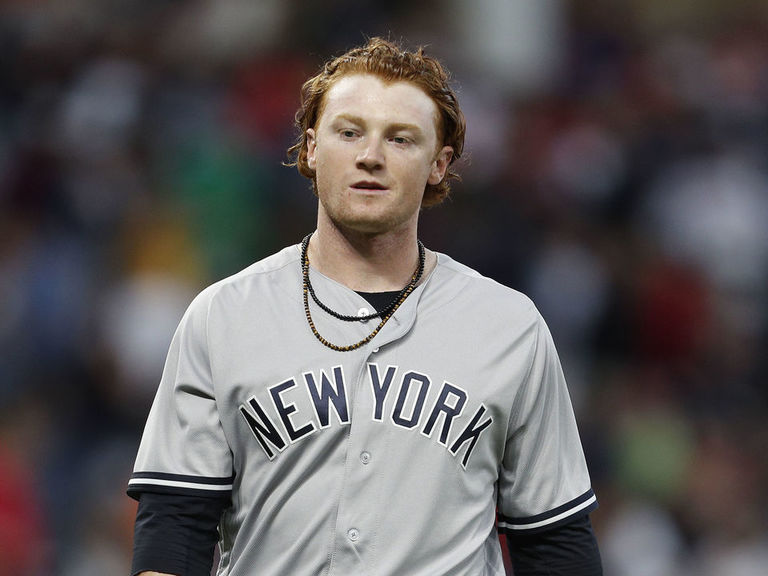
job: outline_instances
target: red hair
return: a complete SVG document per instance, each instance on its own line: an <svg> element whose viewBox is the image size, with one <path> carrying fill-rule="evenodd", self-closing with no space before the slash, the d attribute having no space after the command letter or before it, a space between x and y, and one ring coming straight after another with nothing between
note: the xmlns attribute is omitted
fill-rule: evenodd
<svg viewBox="0 0 768 576"><path fill-rule="evenodd" d="M462 155L465 133L465 118L460 108L455 94L448 84L449 74L439 61L425 54L422 46L414 52L405 51L391 41L374 37L364 46L355 48L327 62L319 73L304 83L301 92L301 105L295 116L295 122L299 132L296 143L287 150L291 161L288 165L297 167L300 173L311 180L316 188L315 173L307 164L307 147L306 130L315 127L324 107L324 97L335 82L343 76L351 74L372 74L388 82L407 81L421 88L437 105L439 116L437 133L441 146L450 146L454 151L445 177L439 184L426 186L422 205L426 207L438 204L448 196L450 189L448 179L460 177L451 166Z"/></svg>

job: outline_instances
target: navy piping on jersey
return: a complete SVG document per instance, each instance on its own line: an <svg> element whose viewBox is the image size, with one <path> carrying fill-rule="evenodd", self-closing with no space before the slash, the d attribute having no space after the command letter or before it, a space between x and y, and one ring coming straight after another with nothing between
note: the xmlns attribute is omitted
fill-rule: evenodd
<svg viewBox="0 0 768 576"><path fill-rule="evenodd" d="M598 507L597 501L594 491L590 488L587 492L572 500L547 512L524 518L517 518L500 515L498 524L500 529L507 532L517 532L522 531L531 532L539 530L547 530L564 523L576 515L589 513Z"/></svg>
<svg viewBox="0 0 768 576"><path fill-rule="evenodd" d="M128 483L127 494L137 500L140 492L148 492L195 495L222 498L229 498L233 487L234 476L224 477L206 477L156 472L134 472Z"/></svg>

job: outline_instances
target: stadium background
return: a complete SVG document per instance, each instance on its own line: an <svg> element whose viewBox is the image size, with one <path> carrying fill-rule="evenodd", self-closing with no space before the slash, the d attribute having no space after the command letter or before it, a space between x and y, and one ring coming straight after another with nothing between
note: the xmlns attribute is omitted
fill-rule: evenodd
<svg viewBox="0 0 768 576"><path fill-rule="evenodd" d="M0 576L127 574L134 506L123 491L172 331L189 300L200 288L301 237L313 227L314 203L307 182L280 163L295 134L291 123L300 84L325 58L378 33L429 48L452 69L469 125L464 177L447 205L424 212L421 235L426 243L533 297L548 320L563 358L601 508L593 516L608 576L758 576L768 564L768 424L768 298L768 5L760 0L448 0L406 1L90 0L41 1L7 0L0 5L0 556Z"/></svg>

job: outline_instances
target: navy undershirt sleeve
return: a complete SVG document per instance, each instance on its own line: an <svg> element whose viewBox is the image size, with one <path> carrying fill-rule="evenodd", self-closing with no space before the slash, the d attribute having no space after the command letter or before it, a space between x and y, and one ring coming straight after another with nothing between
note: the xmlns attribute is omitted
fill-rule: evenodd
<svg viewBox="0 0 768 576"><path fill-rule="evenodd" d="M140 496L134 531L134 544L131 574L135 575L143 571L153 571L182 576L210 576L216 544L218 540L218 524L223 510L228 504L228 500L187 495L144 492Z"/></svg>
<svg viewBox="0 0 768 576"><path fill-rule="evenodd" d="M600 553L588 514L584 514L567 523L549 530L530 534L506 533L507 541L515 576L599 576L603 574Z"/></svg>

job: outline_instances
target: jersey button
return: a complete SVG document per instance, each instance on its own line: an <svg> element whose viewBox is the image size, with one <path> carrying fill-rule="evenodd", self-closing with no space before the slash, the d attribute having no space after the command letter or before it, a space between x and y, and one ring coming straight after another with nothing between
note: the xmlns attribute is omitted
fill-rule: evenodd
<svg viewBox="0 0 768 576"><path fill-rule="evenodd" d="M371 455L369 452L365 451L360 454L360 459L362 463L366 465L370 463L371 459Z"/></svg>
<svg viewBox="0 0 768 576"><path fill-rule="evenodd" d="M354 542L358 540L360 536L360 535L359 531L355 528L351 528L347 531L347 535L350 541Z"/></svg>
<svg viewBox="0 0 768 576"><path fill-rule="evenodd" d="M363 307L358 310L357 315L357 316L362 318L369 315L370 313L369 309L365 307ZM367 322L367 320L360 320L363 322Z"/></svg>

